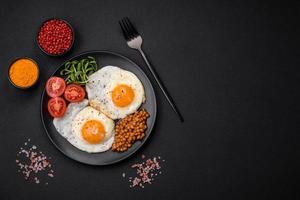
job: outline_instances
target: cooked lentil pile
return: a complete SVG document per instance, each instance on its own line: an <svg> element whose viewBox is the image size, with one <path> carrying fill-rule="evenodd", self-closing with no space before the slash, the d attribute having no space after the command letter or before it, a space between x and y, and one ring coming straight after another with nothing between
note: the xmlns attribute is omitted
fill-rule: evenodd
<svg viewBox="0 0 300 200"><path fill-rule="evenodd" d="M130 148L133 144L135 142L144 138L145 134L145 131L147 127L146 123L149 116L148 112L144 109L141 110L136 112L132 114L127 116L119 121L116 126L115 131L115 139L111 149L114 151L121 152L125 151Z"/></svg>

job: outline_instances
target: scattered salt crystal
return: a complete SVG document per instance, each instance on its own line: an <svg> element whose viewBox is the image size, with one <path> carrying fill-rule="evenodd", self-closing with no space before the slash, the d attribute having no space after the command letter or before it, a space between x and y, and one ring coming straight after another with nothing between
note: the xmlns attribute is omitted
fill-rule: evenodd
<svg viewBox="0 0 300 200"><path fill-rule="evenodd" d="M162 174L161 170L160 172L161 167L160 163L161 157L159 156L151 158L150 158L140 163L136 163L131 165L130 167L135 170L135 172L136 176L134 177L129 176L128 178L128 182L130 183L129 187L132 188L137 186L141 188L144 188L146 184L152 184L153 179L154 181L154 176L158 176L158 174ZM142 158L143 160L147 157L144 155L142 155ZM125 177L125 173L123 173L122 175L124 179Z"/></svg>
<svg viewBox="0 0 300 200"><path fill-rule="evenodd" d="M27 147L27 142L24 143L25 146L21 147L19 152L16 154L19 159L15 159L18 169L19 167L18 172L19 172L23 175L25 180L31 180L38 185L41 181L39 177L38 176L44 175L43 171L45 171L49 173L50 169L50 162L48 157L46 156L40 151L33 151L38 148L36 147L38 146L34 145L33 144L31 148ZM53 173L55 172L51 169L50 177L54 177ZM30 138L26 141L30 142Z"/></svg>

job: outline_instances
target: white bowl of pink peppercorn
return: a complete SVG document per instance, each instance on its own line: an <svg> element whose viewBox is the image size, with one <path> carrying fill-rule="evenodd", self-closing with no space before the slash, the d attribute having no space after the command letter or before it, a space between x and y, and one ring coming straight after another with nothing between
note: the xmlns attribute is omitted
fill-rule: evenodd
<svg viewBox="0 0 300 200"><path fill-rule="evenodd" d="M41 50L46 54L50 56L60 56L65 54L70 51L74 43L74 37L75 39L74 31L71 25L65 20L56 18L52 18L47 20L43 22L38 31L37 40L38 45Z"/></svg>

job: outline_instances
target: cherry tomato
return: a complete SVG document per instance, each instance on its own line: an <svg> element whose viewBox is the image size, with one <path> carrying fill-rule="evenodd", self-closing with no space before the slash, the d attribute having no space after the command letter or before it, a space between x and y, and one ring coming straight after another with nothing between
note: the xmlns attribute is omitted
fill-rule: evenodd
<svg viewBox="0 0 300 200"><path fill-rule="evenodd" d="M64 92L66 87L66 83L65 83L64 79L63 79L59 77L52 77L50 78L49 78L46 84L46 88L47 94L51 97L56 97L61 96Z"/></svg>
<svg viewBox="0 0 300 200"><path fill-rule="evenodd" d="M85 90L79 85L75 84L71 84L67 86L64 94L65 99L70 102L79 102L83 100L85 96Z"/></svg>
<svg viewBox="0 0 300 200"><path fill-rule="evenodd" d="M55 98L51 98L48 102L48 110L51 116L57 118L62 117L64 114L66 110L66 103L64 99L60 97L53 97Z"/></svg>

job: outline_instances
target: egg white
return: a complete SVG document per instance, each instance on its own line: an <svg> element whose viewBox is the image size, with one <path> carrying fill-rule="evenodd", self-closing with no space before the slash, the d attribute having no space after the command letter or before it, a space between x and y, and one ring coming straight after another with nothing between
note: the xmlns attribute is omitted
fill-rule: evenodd
<svg viewBox="0 0 300 200"><path fill-rule="evenodd" d="M123 118L128 115L138 110L138 109L145 100L145 95L144 88L141 82L136 75L131 72L122 69L118 67L112 66L107 66L102 68L90 76L86 85L86 89L88 96L89 102L91 106L99 110L110 118L113 119L118 119ZM123 107L118 107L113 103L111 93L116 86L122 84L130 86L133 90L134 94L134 98L130 105Z"/></svg>
<svg viewBox="0 0 300 200"><path fill-rule="evenodd" d="M87 106L88 106L88 101L89 100L85 99L84 100L78 103L71 103L69 104L65 113L63 117L59 118L54 118L53 120L53 124L56 129L63 137L67 139L67 138L71 137L72 133L71 130L71 126L72 122L75 117L81 110Z"/></svg>
<svg viewBox="0 0 300 200"><path fill-rule="evenodd" d="M89 106L81 110L75 117L72 122L71 127L72 137L68 138L68 141L76 147L84 151L91 153L95 153L102 152L106 151L110 149L113 143L114 139L114 125L115 127L114 121L109 118L102 113L95 109ZM103 124L105 131L105 136L103 140L99 143L97 144L92 144L83 139L81 132L83 125L90 120L95 120L99 121Z"/></svg>
<svg viewBox="0 0 300 200"><path fill-rule="evenodd" d="M53 118L53 124L59 134L63 136L67 141L80 150L85 151L91 153L103 152L109 150L113 144L114 138L114 122L103 114L96 110L88 106L88 101L89 100L85 99L78 103L71 103L69 104L65 113L63 117L59 118ZM82 123L86 122L89 119L95 119L101 121L105 128L106 133L103 141L99 144L91 144L87 142L82 138L81 133L81 129ZM78 125L80 122L81 126Z"/></svg>

